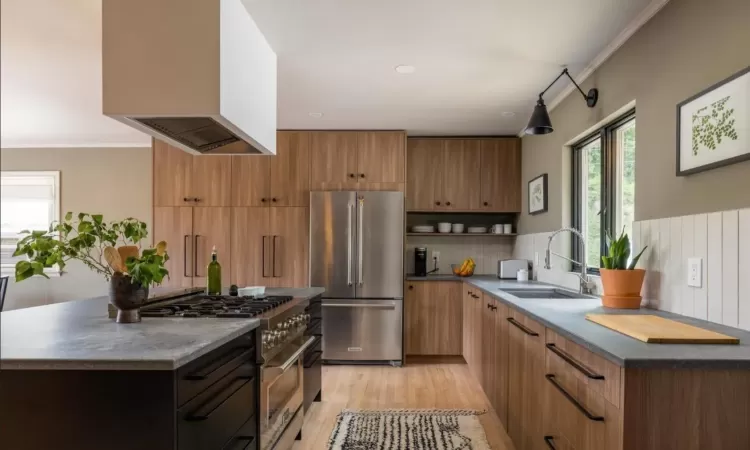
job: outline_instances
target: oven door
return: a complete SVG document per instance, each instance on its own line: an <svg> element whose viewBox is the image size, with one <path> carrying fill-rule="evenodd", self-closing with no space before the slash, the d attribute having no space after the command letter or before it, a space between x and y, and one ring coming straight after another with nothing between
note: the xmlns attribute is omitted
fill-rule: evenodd
<svg viewBox="0 0 750 450"><path fill-rule="evenodd" d="M302 336L286 344L284 348L271 360L261 367L260 426L261 431L260 442L260 450L271 450L280 440L287 441L286 435L291 434L297 435L300 429L291 429L290 425L298 422L293 420L296 414L302 407L304 395L303 382L303 356L306 349L315 342L315 337Z"/></svg>

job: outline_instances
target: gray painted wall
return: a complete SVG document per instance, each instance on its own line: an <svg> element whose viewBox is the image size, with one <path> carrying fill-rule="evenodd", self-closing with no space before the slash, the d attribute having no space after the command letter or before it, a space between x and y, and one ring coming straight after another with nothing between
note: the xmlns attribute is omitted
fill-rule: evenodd
<svg viewBox="0 0 750 450"><path fill-rule="evenodd" d="M532 217L524 212L519 221L519 233L532 233L552 231L564 225L568 205L569 187L568 183L569 159L565 144L632 101L636 101L637 116L636 155L636 221L750 207L750 161L682 178L675 177L676 117L676 104L750 65L750 0L672 0L634 35L582 84L583 91L596 86L600 91L600 98L596 107L589 110L579 94L572 93L550 114L555 132L544 136L523 137L523 203L525 212L527 201L527 181L543 173L549 173L549 212Z"/></svg>

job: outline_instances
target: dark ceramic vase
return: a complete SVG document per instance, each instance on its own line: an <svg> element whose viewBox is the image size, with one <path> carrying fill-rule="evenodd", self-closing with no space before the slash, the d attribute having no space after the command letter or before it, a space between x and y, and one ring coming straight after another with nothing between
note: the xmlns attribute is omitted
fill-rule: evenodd
<svg viewBox="0 0 750 450"><path fill-rule="evenodd" d="M140 311L140 307L145 303L148 296L149 289L137 283L133 283L130 277L119 273L115 273L110 280L109 293L109 299L111 304L116 307L118 311L117 315L116 322L121 323L133 323L141 321Z"/></svg>

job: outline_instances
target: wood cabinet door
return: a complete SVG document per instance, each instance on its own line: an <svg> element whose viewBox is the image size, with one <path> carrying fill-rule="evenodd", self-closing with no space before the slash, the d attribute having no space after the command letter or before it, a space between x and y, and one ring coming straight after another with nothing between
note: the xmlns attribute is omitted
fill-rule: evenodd
<svg viewBox="0 0 750 450"><path fill-rule="evenodd" d="M479 209L480 201L480 167L481 161L480 140L447 139L445 143L442 166L443 174L439 184L441 193L437 201L442 204L436 207L441 210L466 211Z"/></svg>
<svg viewBox="0 0 750 450"><path fill-rule="evenodd" d="M376 131L372 132L358 132L357 174L360 182L373 183L405 183L405 165L406 161L405 146L406 137L404 132L398 131Z"/></svg>
<svg viewBox="0 0 750 450"><path fill-rule="evenodd" d="M163 281L162 286L180 288L193 286L193 242L192 207L166 207L156 206L154 210L154 223L153 228L154 242L167 241L167 251L170 259L164 264L169 272L169 277Z"/></svg>
<svg viewBox="0 0 750 450"><path fill-rule="evenodd" d="M205 207L210 206L231 206L232 164L232 157L228 155L200 155L198 156L193 156L192 169L192 181L191 196L197 199L194 203L197 206Z"/></svg>
<svg viewBox="0 0 750 450"><path fill-rule="evenodd" d="M494 390L494 394L491 399L494 408L503 425L507 428L508 403L509 366L508 353L508 325L507 318L509 314L509 310L507 306L499 301L495 301L496 310L495 311L494 358L494 377L495 381Z"/></svg>
<svg viewBox="0 0 750 450"><path fill-rule="evenodd" d="M523 316L510 308L505 320L512 319L516 322L508 325L508 408L506 427L509 436L517 449L524 449L523 444L524 440L523 417L525 366L525 332L514 324L523 324Z"/></svg>
<svg viewBox="0 0 750 450"><path fill-rule="evenodd" d="M443 153L444 140L436 139L407 139L407 209L415 211L430 211L438 209L442 204L439 198L441 192L440 185L443 174L444 151Z"/></svg>
<svg viewBox="0 0 750 450"><path fill-rule="evenodd" d="M545 376L545 330L542 325L523 315L519 315L518 320L523 319L523 324L531 333L524 333L524 361L523 366L524 370L522 412L522 422L524 439L522 448L533 450L544 450L548 448L543 439L544 432L543 427L543 414L542 403L544 399L543 393L546 381Z"/></svg>
<svg viewBox="0 0 750 450"><path fill-rule="evenodd" d="M270 167L275 156L241 155L232 155L231 160L232 181L231 190L231 206L246 206L251 207L268 206L270 203L270 183L271 185Z"/></svg>
<svg viewBox="0 0 750 450"><path fill-rule="evenodd" d="M271 267L270 208L262 207L233 207L231 211L231 233L230 240L232 248L231 259L231 283L241 286L264 286L270 284L272 268Z"/></svg>
<svg viewBox="0 0 750 450"><path fill-rule="evenodd" d="M278 287L308 287L309 245L309 219L308 208L298 207L272 207L270 211L270 224L272 267L271 273L272 279L270 285Z"/></svg>
<svg viewBox="0 0 750 450"><path fill-rule="evenodd" d="M217 259L221 265L222 271L222 288L229 286L231 277L231 244L230 240L231 224L231 207L193 207L193 245L195 249L193 263L193 287L207 286L207 266L211 260L212 249L216 246L217 254Z"/></svg>
<svg viewBox="0 0 750 450"><path fill-rule="evenodd" d="M429 282L408 282L406 294L406 333L407 337L406 350L407 355L460 355L462 351L462 312L461 283L455 282Z"/></svg>
<svg viewBox="0 0 750 450"><path fill-rule="evenodd" d="M462 354L471 371L473 363L473 352L472 329L472 299L471 295L472 291L472 287L467 283L463 283L462 290Z"/></svg>
<svg viewBox="0 0 750 450"><path fill-rule="evenodd" d="M479 209L487 211L504 212L521 212L521 143L519 138L502 138L481 140L481 202Z"/></svg>
<svg viewBox="0 0 750 450"><path fill-rule="evenodd" d="M310 181L310 133L294 131L278 131L277 136L277 152L275 156L270 157L270 190L271 206L296 206L305 207L309 205Z"/></svg>
<svg viewBox="0 0 750 450"><path fill-rule="evenodd" d="M490 295L482 294L482 346L481 350L482 366L482 378L481 383L487 397L492 402L494 396L495 386L495 338L495 321L496 312L493 308L496 302Z"/></svg>
<svg viewBox="0 0 750 450"><path fill-rule="evenodd" d="M474 373L478 380L481 380L483 375L484 362L482 360L483 334L483 295L482 291L478 289L474 289L471 294L472 302L472 336L474 359Z"/></svg>
<svg viewBox="0 0 750 450"><path fill-rule="evenodd" d="M321 184L357 185L357 158L358 136L357 132L310 132L310 183L316 188Z"/></svg>
<svg viewBox="0 0 750 450"><path fill-rule="evenodd" d="M192 187L192 155L155 138L152 142L153 156L153 185L154 193L153 199L155 207L168 206L178 206L193 205L190 192Z"/></svg>

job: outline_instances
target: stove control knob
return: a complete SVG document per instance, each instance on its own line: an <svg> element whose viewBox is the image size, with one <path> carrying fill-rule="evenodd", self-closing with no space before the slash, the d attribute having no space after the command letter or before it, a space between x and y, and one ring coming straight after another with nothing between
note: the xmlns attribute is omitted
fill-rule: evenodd
<svg viewBox="0 0 750 450"><path fill-rule="evenodd" d="M280 331L279 334L279 342L281 342L286 339L287 335L288 337L288 332L286 331Z"/></svg>

